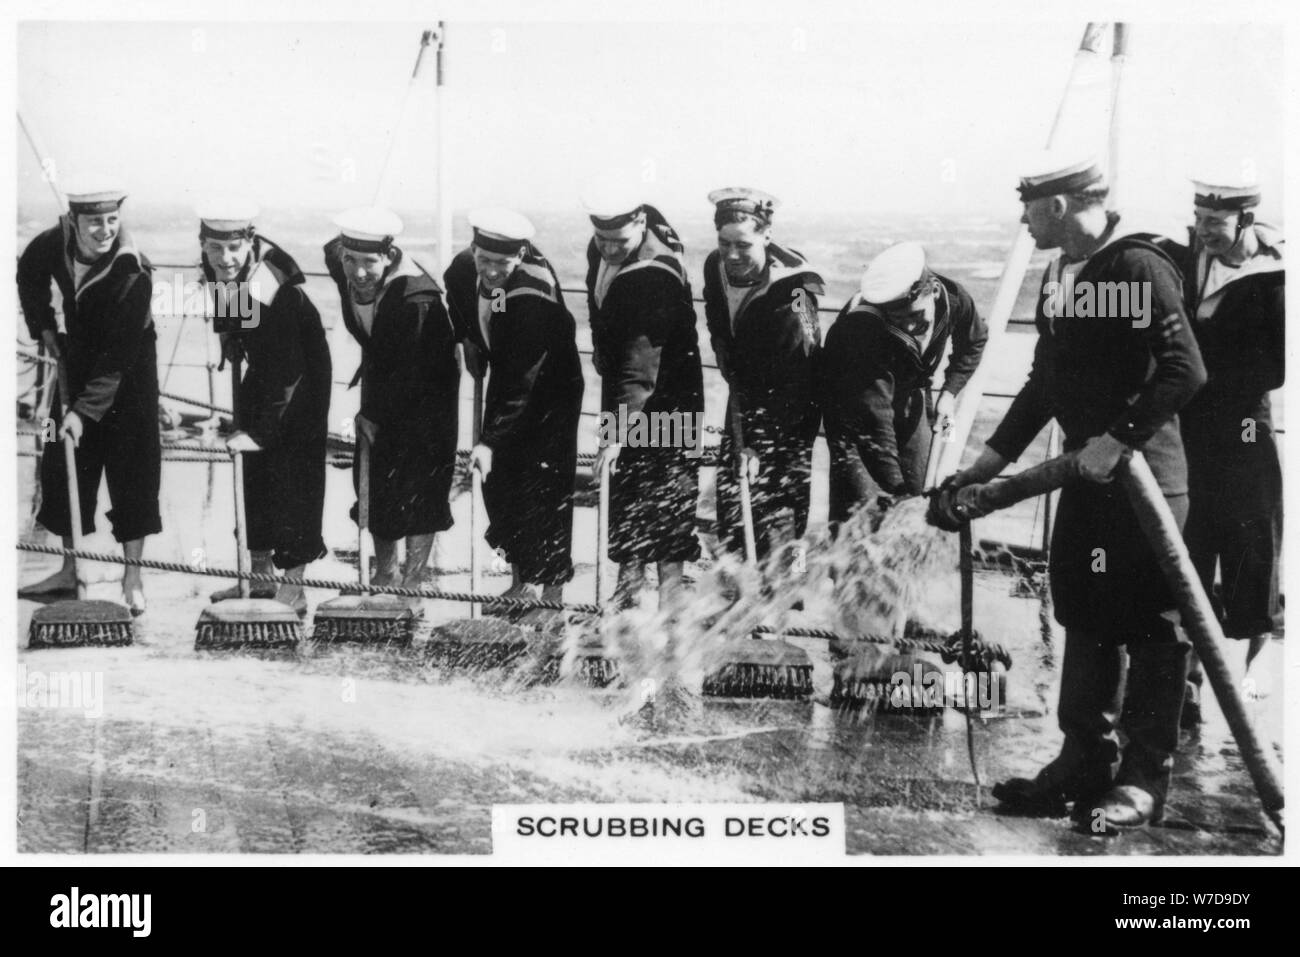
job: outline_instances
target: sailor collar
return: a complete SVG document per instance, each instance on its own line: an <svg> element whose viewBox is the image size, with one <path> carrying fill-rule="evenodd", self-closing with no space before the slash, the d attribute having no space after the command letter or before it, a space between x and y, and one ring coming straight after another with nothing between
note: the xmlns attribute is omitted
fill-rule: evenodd
<svg viewBox="0 0 1300 957"><path fill-rule="evenodd" d="M89 270L79 287L76 282L75 254L76 242L75 227L69 213L60 217L63 240L64 265L74 288L74 300L79 301L84 293L110 273L119 260L126 261L137 270L143 270L143 259L135 245L133 238L125 228L121 226L110 250L89 266Z"/></svg>

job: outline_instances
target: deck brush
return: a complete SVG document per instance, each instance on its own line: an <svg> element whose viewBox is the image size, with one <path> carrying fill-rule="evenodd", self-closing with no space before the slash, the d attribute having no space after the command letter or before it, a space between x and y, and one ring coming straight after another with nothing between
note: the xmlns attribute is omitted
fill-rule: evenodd
<svg viewBox="0 0 1300 957"><path fill-rule="evenodd" d="M724 663L704 676L703 695L713 697L768 698L792 699L806 697L812 693L812 661L804 650L785 641L755 638L725 639L717 650Z"/></svg>
<svg viewBox="0 0 1300 957"><path fill-rule="evenodd" d="M195 649L213 649L295 647L302 637L302 625L297 613L286 604L270 599L249 597L247 534L244 495L244 474L242 453L235 450L232 454L234 480L237 559L241 597L216 602L203 610L196 626ZM236 361L234 371L238 377L239 365Z"/></svg>
<svg viewBox="0 0 1300 957"><path fill-rule="evenodd" d="M599 634L599 619L592 616L568 619L560 633L551 637L543 650L543 659L538 677L539 682L546 684L555 683L565 678L570 678L583 685L596 688L606 688L620 676L618 661L610 655L609 649Z"/></svg>
<svg viewBox="0 0 1300 957"><path fill-rule="evenodd" d="M73 566L77 583L76 600L61 601L37 610L33 615L29 628L29 648L38 648L98 645L129 645L133 643L134 635L131 611L125 606L110 602L86 599L78 561L74 558ZM83 533L74 440L70 434L62 439L70 517L71 535L74 550L83 548ZM60 359L58 365L58 381L61 404L60 414L69 407L70 393L65 360Z"/></svg>
<svg viewBox="0 0 1300 957"><path fill-rule="evenodd" d="M31 617L28 648L36 648L131 645L133 638L132 616L126 607L112 602L95 600L62 601L37 609Z"/></svg>
<svg viewBox="0 0 1300 957"><path fill-rule="evenodd" d="M314 614L312 636L315 641L410 644L423 613L400 597L387 595L345 595L319 604Z"/></svg>
<svg viewBox="0 0 1300 957"><path fill-rule="evenodd" d="M426 652L431 663L446 669L480 671L503 668L519 661L529 654L530 642L535 641L536 631L498 618L486 617L479 619L459 619L437 626L432 630Z"/></svg>
<svg viewBox="0 0 1300 957"><path fill-rule="evenodd" d="M319 641L336 641L409 644L423 613L410 602L397 596L363 594L342 596L324 602L317 607L313 621L313 639ZM368 591L370 566L366 535L369 524L370 496L370 443L363 432L357 438L358 470L358 498L357 510L358 544L357 557L359 582L362 591Z"/></svg>
<svg viewBox="0 0 1300 957"><path fill-rule="evenodd" d="M217 650L247 647L266 648L295 647L302 637L302 623L296 612L287 605L271 599L241 598L217 602L204 609L196 626L195 649Z"/></svg>
<svg viewBox="0 0 1300 957"><path fill-rule="evenodd" d="M942 700L937 707L930 707L922 696L928 675L938 673L939 689L943 688L943 672L932 662L907 653L880 655L879 646L871 646L838 662L834 667L830 703L833 709L851 712L873 711L881 713L909 714L921 717L928 717L943 713ZM897 675L906 675L906 694L895 693ZM917 688L915 678L919 666L923 685Z"/></svg>

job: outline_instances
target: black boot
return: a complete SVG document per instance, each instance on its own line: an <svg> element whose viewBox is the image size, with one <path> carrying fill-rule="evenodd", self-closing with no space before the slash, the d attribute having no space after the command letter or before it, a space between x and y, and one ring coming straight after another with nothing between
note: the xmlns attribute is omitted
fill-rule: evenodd
<svg viewBox="0 0 1300 957"><path fill-rule="evenodd" d="M1090 806L1111 787L1120 753L1116 725L1120 709L1124 672L1124 649L1101 633L1067 628L1058 721L1065 738L1060 755L1050 763L1033 779L1014 778L993 787L992 794L1012 812L1061 817L1071 801L1077 810Z"/></svg>
<svg viewBox="0 0 1300 957"><path fill-rule="evenodd" d="M1184 702L1179 726L1186 730L1195 730L1202 724L1203 718L1201 705L1204 677L1199 658L1193 650L1188 653L1188 671L1185 688Z"/></svg>
<svg viewBox="0 0 1300 957"><path fill-rule="evenodd" d="M1115 788L1098 803L1097 829L1111 830L1138 827L1162 821L1177 748L1181 713L1186 692L1189 644L1181 629L1163 618L1147 634L1129 644L1129 675L1122 724L1128 738Z"/></svg>

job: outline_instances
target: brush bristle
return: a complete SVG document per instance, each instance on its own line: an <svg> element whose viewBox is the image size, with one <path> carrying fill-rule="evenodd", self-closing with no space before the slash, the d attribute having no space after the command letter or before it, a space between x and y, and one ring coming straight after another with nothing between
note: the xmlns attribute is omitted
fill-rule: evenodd
<svg viewBox="0 0 1300 957"><path fill-rule="evenodd" d="M582 685L595 688L604 688L617 679L620 673L617 661L604 657L598 650L590 653L579 652L571 677ZM547 657L542 667L538 680L545 685L561 681L564 652L555 652Z"/></svg>
<svg viewBox="0 0 1300 957"><path fill-rule="evenodd" d="M302 624L296 613L285 604L265 599L234 599L217 603L203 610L196 628L196 649L227 649L245 647L293 647L302 639Z"/></svg>
<svg viewBox="0 0 1300 957"><path fill-rule="evenodd" d="M803 649L778 639L732 639L723 643L719 656L724 663L706 675L702 689L704 695L712 697L767 698L788 699L806 697L812 693L812 661Z"/></svg>
<svg viewBox="0 0 1300 957"><path fill-rule="evenodd" d="M327 618L323 620L318 616L313 622L312 640L321 642L395 643L408 644L413 640L416 629L415 619L399 621L359 620L351 618Z"/></svg>
<svg viewBox="0 0 1300 957"><path fill-rule="evenodd" d="M812 693L812 665L794 665L781 666L745 664L729 664L707 676L703 683L703 695L711 697L761 698L788 699L806 697Z"/></svg>
<svg viewBox="0 0 1300 957"><path fill-rule="evenodd" d="M313 621L313 640L327 642L394 643L409 644L412 640L422 614L394 596L360 596L348 595L327 601L318 606Z"/></svg>
<svg viewBox="0 0 1300 957"><path fill-rule="evenodd" d="M449 622L434 629L426 650L430 662L437 666L450 669L476 671L502 668L525 656L529 650L529 641L534 633L502 620L490 618Z"/></svg>
<svg viewBox="0 0 1300 957"><path fill-rule="evenodd" d="M225 622L208 621L199 623L196 629L195 649L232 649L246 647L271 648L276 647L295 647L301 638L301 625L297 622L292 623L278 622L273 623Z"/></svg>

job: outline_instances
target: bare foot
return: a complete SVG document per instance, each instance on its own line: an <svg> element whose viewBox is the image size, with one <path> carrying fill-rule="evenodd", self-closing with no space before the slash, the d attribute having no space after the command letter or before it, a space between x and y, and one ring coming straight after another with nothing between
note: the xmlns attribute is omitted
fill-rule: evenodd
<svg viewBox="0 0 1300 957"><path fill-rule="evenodd" d="M20 589L18 594L23 597L32 596L40 596L75 590L77 585L75 569L65 565L53 574L38 582Z"/></svg>
<svg viewBox="0 0 1300 957"><path fill-rule="evenodd" d="M275 600L292 608L300 617L305 616L307 609L307 600L301 585L291 584L284 584L279 587L275 594Z"/></svg>
<svg viewBox="0 0 1300 957"><path fill-rule="evenodd" d="M133 617L138 617L146 611L146 600L142 587L138 584L123 584L123 597L124 603Z"/></svg>

